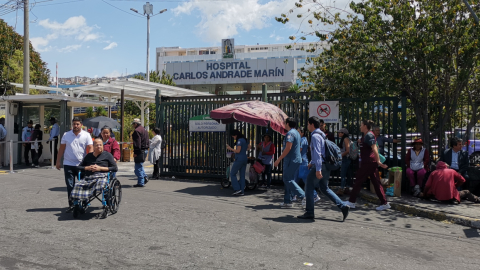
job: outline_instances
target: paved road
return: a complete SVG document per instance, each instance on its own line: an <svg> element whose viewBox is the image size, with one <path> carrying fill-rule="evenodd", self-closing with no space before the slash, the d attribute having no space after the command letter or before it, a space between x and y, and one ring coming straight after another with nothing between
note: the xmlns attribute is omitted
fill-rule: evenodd
<svg viewBox="0 0 480 270"><path fill-rule="evenodd" d="M103 220L95 219L95 215L100 212L100 202L94 202L91 212L76 220L69 214L65 214L66 196L62 172L44 169L32 169L14 175L0 174L0 196L1 200L0 223L0 268L5 269L257 269L480 269L480 235L478 230L404 215L395 211L375 212L373 205L363 205L352 212L345 223L340 222L341 215L330 202L323 200L316 209L317 219L313 222L298 220L292 217L302 213L301 209L279 209L277 205L281 197L281 189L251 192L244 197L231 197L231 190L221 189L219 185L211 182L177 181L168 180L152 181L143 189L132 188L134 176L125 172L119 177L124 188L122 205L118 213ZM307 262L314 266L303 266Z"/></svg>

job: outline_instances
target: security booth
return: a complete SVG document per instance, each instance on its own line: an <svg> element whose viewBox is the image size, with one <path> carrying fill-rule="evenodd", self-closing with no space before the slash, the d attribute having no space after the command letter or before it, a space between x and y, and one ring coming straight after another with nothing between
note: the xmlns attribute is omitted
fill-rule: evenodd
<svg viewBox="0 0 480 270"><path fill-rule="evenodd" d="M0 102L0 118L3 114L5 118L5 127L7 131L7 135L5 139L6 144L2 153L5 164L9 163L10 153L13 153L13 164L18 164L22 163L24 151L22 143L22 131L23 127L27 126L28 121L32 120L34 124L40 124L44 132L43 137L44 150L39 160L43 161L51 158L51 145L45 143L49 138L50 117L55 117L60 128L59 143L63 133L71 129L71 121L73 117L73 107L104 106L113 106L108 102L99 101L84 99L73 97L61 93L59 94L30 95L20 94L9 96L4 96ZM10 150L11 144L13 147L11 152Z"/></svg>

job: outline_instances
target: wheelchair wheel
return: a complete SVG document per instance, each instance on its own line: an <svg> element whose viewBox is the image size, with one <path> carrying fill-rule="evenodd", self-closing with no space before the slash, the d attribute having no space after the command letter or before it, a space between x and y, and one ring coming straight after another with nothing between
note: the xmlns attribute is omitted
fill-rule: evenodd
<svg viewBox="0 0 480 270"><path fill-rule="evenodd" d="M251 167L249 173L249 180L246 180L246 189L249 190L253 190L257 187L258 181L258 175L254 169L255 168Z"/></svg>
<svg viewBox="0 0 480 270"><path fill-rule="evenodd" d="M122 196L122 190L121 185L119 181L115 179L109 191L108 201L107 204L110 208L110 212L113 214L117 213L118 211Z"/></svg>

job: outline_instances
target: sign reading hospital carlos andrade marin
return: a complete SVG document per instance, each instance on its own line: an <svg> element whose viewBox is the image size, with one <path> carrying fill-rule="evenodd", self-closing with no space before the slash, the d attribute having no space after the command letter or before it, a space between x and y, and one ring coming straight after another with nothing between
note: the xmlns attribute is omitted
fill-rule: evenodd
<svg viewBox="0 0 480 270"><path fill-rule="evenodd" d="M209 115L198 115L200 116L196 116L189 119L189 131L192 132L225 132L226 130L226 126L225 124L221 124L216 121L212 119L211 119Z"/></svg>
<svg viewBox="0 0 480 270"><path fill-rule="evenodd" d="M171 63L167 63L166 68L166 73L171 75L176 84L180 85L199 84L222 84L245 83L259 83L282 82L294 82L296 72L296 62L294 58L274 58L272 59L251 59L247 60L225 59L221 61L189 62Z"/></svg>

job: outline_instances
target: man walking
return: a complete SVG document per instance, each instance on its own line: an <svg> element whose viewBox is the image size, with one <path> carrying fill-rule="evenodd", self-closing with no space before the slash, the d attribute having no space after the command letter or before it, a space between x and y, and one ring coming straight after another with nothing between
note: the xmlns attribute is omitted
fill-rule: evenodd
<svg viewBox="0 0 480 270"><path fill-rule="evenodd" d="M1 117L3 118L0 118L0 167L6 166L6 162L4 161L5 153L5 143L1 143L5 141L7 135L7 132L4 126L5 126L5 118Z"/></svg>
<svg viewBox="0 0 480 270"><path fill-rule="evenodd" d="M305 193L298 185L295 181L295 174L297 170L300 166L302 162L300 147L301 138L300 135L296 129L298 123L292 118L290 117L286 119L285 126L287 133L284 139L283 146L283 150L281 156L275 161L274 166L277 167L282 160L284 160L283 167L283 179L285 192L284 197L284 202L279 205L283 208L293 208L292 199L293 194L300 199L305 198ZM304 204L304 199L301 203Z"/></svg>
<svg viewBox="0 0 480 270"><path fill-rule="evenodd" d="M148 153L149 141L149 137L148 133L141 124L140 119L135 118L132 124L135 130L132 135L133 144L134 150L135 174L138 178L138 183L133 187L144 187L145 184L149 182L146 174L144 170L143 164L145 160Z"/></svg>
<svg viewBox="0 0 480 270"><path fill-rule="evenodd" d="M50 137L48 142L46 143L52 142L54 148L54 152L51 152L52 157L55 165L56 163L58 152L58 139L59 133L60 131L59 126L56 122L56 121L55 117L51 117L49 121L52 126L50 133ZM50 151L52 151L51 147L53 146L50 146Z"/></svg>
<svg viewBox="0 0 480 270"><path fill-rule="evenodd" d="M89 133L82 130L82 119L76 116L72 121L72 130L64 133L61 140L61 144L56 162L56 168L60 171L62 157L64 157L63 161L65 180L67 188L69 208L67 209L67 213L73 211L73 202L71 199L71 193L75 184L75 177L78 177L78 171L77 167L88 153L93 152L93 142Z"/></svg>
<svg viewBox="0 0 480 270"><path fill-rule="evenodd" d="M303 215L296 217L302 219L314 219L314 188L319 182L320 191L336 204L342 212L343 216L343 221L347 218L349 211L349 206L344 203L328 186L330 171L324 162L323 158L325 155L325 142L326 136L320 129L320 119L315 116L308 119L308 130L312 133L311 140L311 146L312 160L309 165L310 171L307 177L305 190L306 200L306 211Z"/></svg>
<svg viewBox="0 0 480 270"><path fill-rule="evenodd" d="M29 141L32 133L33 131L33 122L34 121L30 120L29 121L26 128L25 126L22 131L22 141L25 142ZM29 155L31 148L31 144L29 143L23 143L24 149L24 157L26 166L29 166L30 164L29 159Z"/></svg>

